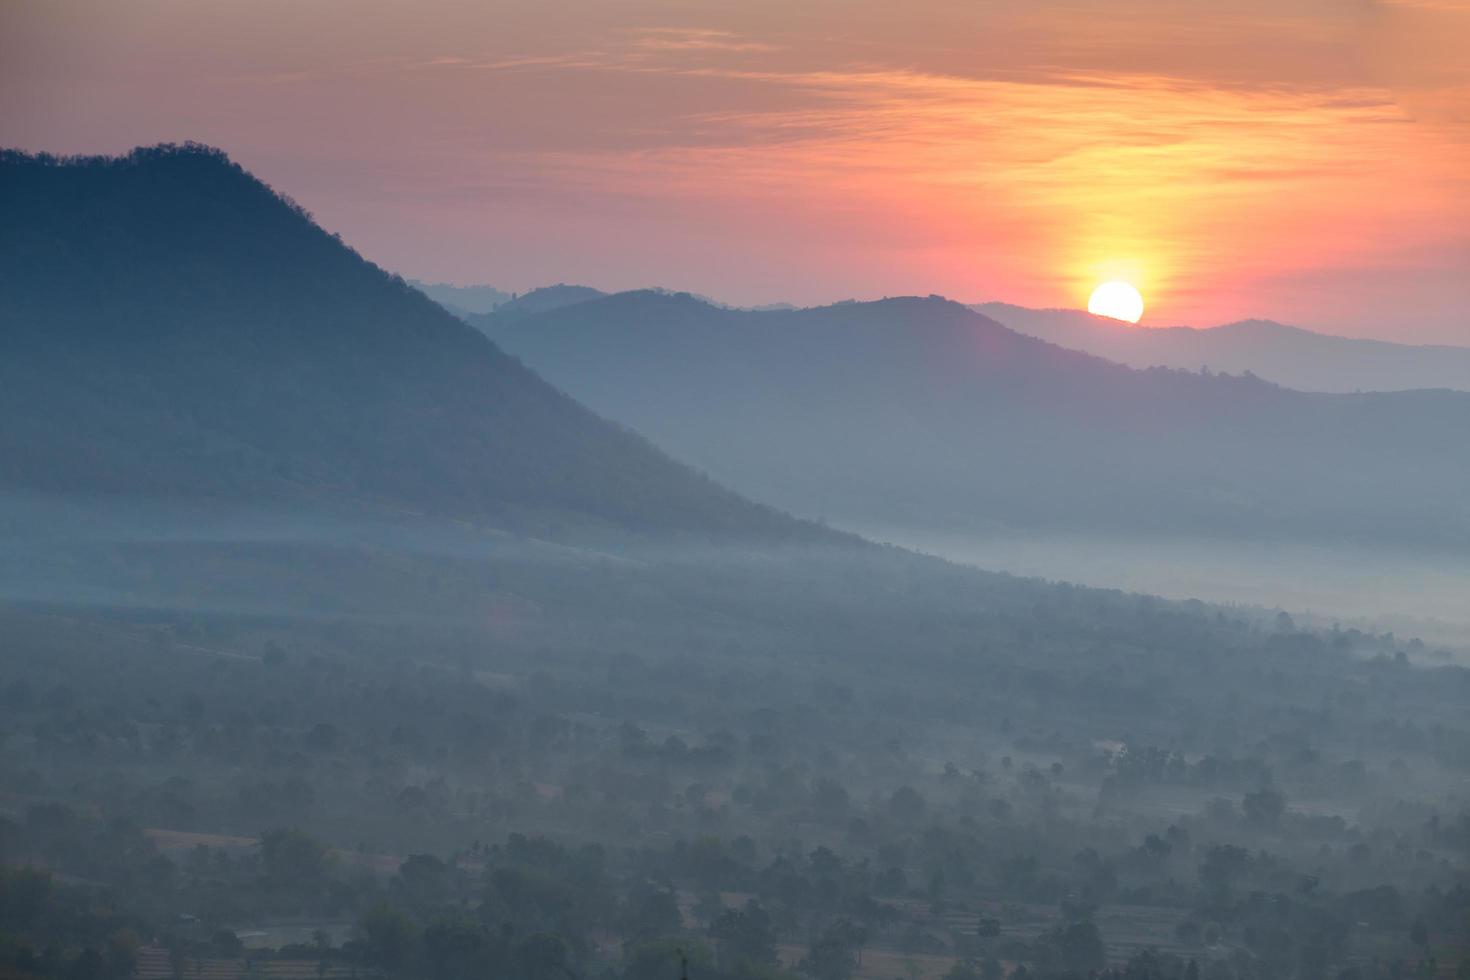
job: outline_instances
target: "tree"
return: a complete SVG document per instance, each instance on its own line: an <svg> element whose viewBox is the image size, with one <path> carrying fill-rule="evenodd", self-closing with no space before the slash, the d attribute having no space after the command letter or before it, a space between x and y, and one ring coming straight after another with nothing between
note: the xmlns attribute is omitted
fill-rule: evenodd
<svg viewBox="0 0 1470 980"><path fill-rule="evenodd" d="M130 977L134 972L137 961L137 951L142 944L134 930L123 928L112 933L108 940L105 958L107 976L119 978Z"/></svg>
<svg viewBox="0 0 1470 980"><path fill-rule="evenodd" d="M569 960L570 951L565 942L560 936L550 933L539 933L530 936L515 947L512 957L513 969L507 974L528 980L569 980L574 977Z"/></svg>
<svg viewBox="0 0 1470 980"><path fill-rule="evenodd" d="M407 967L417 939L417 930L413 922L401 911L385 903L381 903L368 910L358 922L358 929L363 935L368 962L391 972Z"/></svg>
<svg viewBox="0 0 1470 980"><path fill-rule="evenodd" d="M776 934L769 915L757 900L750 899L742 909L726 909L716 920L711 929L711 936L715 940L721 968L733 972L754 973L773 968L780 962L776 952Z"/></svg>
<svg viewBox="0 0 1470 980"><path fill-rule="evenodd" d="M444 903L451 897L451 868L447 863L431 855L411 854L401 864L395 877L391 883L392 892L406 905L421 915L426 911Z"/></svg>
<svg viewBox="0 0 1470 980"><path fill-rule="evenodd" d="M973 959L965 958L957 961L945 975L943 980L982 980L981 968Z"/></svg>
<svg viewBox="0 0 1470 980"><path fill-rule="evenodd" d="M434 980L470 980L485 973L484 955L485 937L477 923L462 917L436 919L424 929L421 942L427 975Z"/></svg>
<svg viewBox="0 0 1470 980"><path fill-rule="evenodd" d="M212 934L211 943L220 954L228 958L234 958L239 956L243 950L243 943L234 931L227 928L221 928Z"/></svg>
<svg viewBox="0 0 1470 980"><path fill-rule="evenodd" d="M1212 894L1212 898L1217 901L1222 901L1227 898L1235 880L1249 868L1251 861L1249 853L1239 846L1229 844L1212 846L1198 870L1201 881Z"/></svg>
<svg viewBox="0 0 1470 980"><path fill-rule="evenodd" d="M1245 795L1242 800L1242 809L1248 822L1259 827L1273 827L1278 824L1286 809L1286 799L1284 795L1269 787L1263 787L1256 791Z"/></svg>
<svg viewBox="0 0 1470 980"><path fill-rule="evenodd" d="M850 802L849 794L845 788L834 779L822 777L815 780L813 786L813 805L816 812L825 819L838 819L847 812Z"/></svg>
<svg viewBox="0 0 1470 980"><path fill-rule="evenodd" d="M43 910L52 892L52 881L49 873L26 866L16 867L0 867L0 912L16 927L26 925Z"/></svg>
<svg viewBox="0 0 1470 980"><path fill-rule="evenodd" d="M317 973L319 978L324 978L330 969L331 937L324 929L313 930L312 937L312 943L318 953Z"/></svg>
<svg viewBox="0 0 1470 980"><path fill-rule="evenodd" d="M301 830L278 828L263 833L261 841L261 863L266 876L275 883L291 887L299 887L319 881L326 873L328 862L328 850L323 844Z"/></svg>
<svg viewBox="0 0 1470 980"><path fill-rule="evenodd" d="M102 955L95 948L87 947L69 964L66 973L67 980L102 980L107 975L105 962Z"/></svg>
<svg viewBox="0 0 1470 980"><path fill-rule="evenodd" d="M946 880L942 868L936 868L930 878L927 889L927 896L932 910L936 915L944 910L944 899L946 888Z"/></svg>
<svg viewBox="0 0 1470 980"><path fill-rule="evenodd" d="M1048 974L1060 972L1085 975L1106 966L1105 948L1096 924L1089 920L1064 923L1043 934L1036 941L1036 959Z"/></svg>
<svg viewBox="0 0 1470 980"><path fill-rule="evenodd" d="M693 912L694 918L707 929L711 928L715 922L725 909L720 893L713 890L707 890L700 893Z"/></svg>
<svg viewBox="0 0 1470 980"><path fill-rule="evenodd" d="M620 911L619 917L626 949L646 945L657 940L678 936L682 928L682 917L674 894L670 891L652 886L645 882L639 882L631 890Z"/></svg>
<svg viewBox="0 0 1470 980"><path fill-rule="evenodd" d="M911 822L921 819L926 809L926 802L921 794L911 786L905 785L896 789L889 800L889 808L894 817L900 820Z"/></svg>
<svg viewBox="0 0 1470 980"><path fill-rule="evenodd" d="M832 851L824 846L813 850L809 856L809 864L814 875L828 877L836 877L842 873L842 860Z"/></svg>
<svg viewBox="0 0 1470 980"><path fill-rule="evenodd" d="M680 977L683 966L688 963L690 976L707 976L713 974L713 958L709 948L701 943L689 944L682 940L667 939L639 946L626 954L623 971L626 980L675 980Z"/></svg>
<svg viewBox="0 0 1470 980"><path fill-rule="evenodd" d="M847 919L839 919L831 925L811 944L808 954L802 961L799 968L818 980L848 980L855 973L860 961L860 951L867 938L866 932Z"/></svg>
<svg viewBox="0 0 1470 980"><path fill-rule="evenodd" d="M874 893L881 895L899 895L907 890L907 877L902 867L890 867L875 876L873 885Z"/></svg>

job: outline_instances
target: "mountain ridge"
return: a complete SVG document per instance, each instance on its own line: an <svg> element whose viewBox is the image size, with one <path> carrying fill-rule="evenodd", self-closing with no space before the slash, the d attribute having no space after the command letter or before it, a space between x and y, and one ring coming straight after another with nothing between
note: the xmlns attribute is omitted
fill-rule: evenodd
<svg viewBox="0 0 1470 980"><path fill-rule="evenodd" d="M720 309L687 297L633 291L504 324L494 334L506 348L598 410L633 427L737 489L792 510L856 528L884 523L1177 533L1470 543L1470 513L1456 487L1470 484L1460 433L1470 426L1470 395L1445 390L1353 395L1301 393L1254 375L1208 374L1173 368L1138 369L1024 335L950 300L914 297L767 313ZM1417 489L1413 513L1397 505L1404 482Z"/></svg>
<svg viewBox="0 0 1470 980"><path fill-rule="evenodd" d="M402 280L376 267L313 222L308 213L212 148L191 145L142 148L122 157L55 157L5 151L2 208L10 217L0 235L0 397L0 489L266 499L333 498L415 508L470 519L594 522L640 531L812 539L829 533L734 495L617 424L597 417Z"/></svg>
<svg viewBox="0 0 1470 980"><path fill-rule="evenodd" d="M971 308L1025 334L1139 368L1157 366L1196 370L1248 371L1297 390L1336 393L1367 391L1404 391L1422 388L1442 388L1470 392L1470 347L1406 344L1373 338L1341 337L1267 319L1253 318L1210 327L1184 326L1135 327L1079 310L1027 308L1005 303L972 304Z"/></svg>

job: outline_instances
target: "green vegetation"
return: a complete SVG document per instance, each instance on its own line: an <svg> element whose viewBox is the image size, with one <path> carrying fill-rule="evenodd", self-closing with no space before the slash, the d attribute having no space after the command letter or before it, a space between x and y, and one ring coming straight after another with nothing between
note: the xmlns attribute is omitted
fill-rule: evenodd
<svg viewBox="0 0 1470 980"><path fill-rule="evenodd" d="M741 499L575 404L413 289L367 263L213 150L163 147L116 159L0 158L0 818L0 978L278 980L544 978L693 978L1243 980L1407 980L1466 971L1470 673L1392 635L1299 631L1290 615L1016 580L866 544ZM975 453L993 486L1108 496L1087 480L1038 479ZM755 396L735 357L724 359L762 433L782 435L806 417ZM847 435L926 431L878 404L843 420ZM823 455L761 446L767 464L842 480ZM796 359L762 377L772 390L828 399ZM1210 397L1296 398L1248 380L1209 380ZM900 453L877 463L902 486L936 487ZM1161 373L1146 384L1198 392L1202 379ZM1362 469L1397 486L1401 475L1389 453ZM959 316L938 300L897 304L911 314ZM581 302L559 313L642 304L636 296ZM1040 348L1001 334L996 357ZM1462 480L1432 483L1462 509ZM965 427L1011 418L963 409ZM1327 480L1350 483L1363 473L1322 465ZM1138 379L1108 368L1120 395ZM1177 498L1218 514L1205 493Z"/></svg>
<svg viewBox="0 0 1470 980"><path fill-rule="evenodd" d="M412 287L366 261L313 223L305 212L209 148L161 146L114 158L57 159L0 151L0 418L0 491L157 494L167 498L318 503L322 500L480 520L545 534L549 525L574 523L660 534L815 541L832 535L740 498L660 453L641 438L588 412Z"/></svg>
<svg viewBox="0 0 1470 980"><path fill-rule="evenodd" d="M365 611L319 617L9 607L0 630L5 881L5 960L17 975L124 976L134 956L310 967L400 977L676 977L684 955L694 977L997 976L1159 978L1420 977L1464 963L1470 817L1461 788L1470 765L1466 670L1416 667L1393 637L1296 633L1285 618L988 576L881 549L756 553L627 549L618 560L497 555L458 561L412 549L363 549L342 565L330 548L218 545L117 554L128 579L169 583L173 566L231 577L248 557L255 605L276 601L264 582L316 581L321 602L340 592ZM489 583L516 603L470 602ZM367 614L392 603L391 621Z"/></svg>

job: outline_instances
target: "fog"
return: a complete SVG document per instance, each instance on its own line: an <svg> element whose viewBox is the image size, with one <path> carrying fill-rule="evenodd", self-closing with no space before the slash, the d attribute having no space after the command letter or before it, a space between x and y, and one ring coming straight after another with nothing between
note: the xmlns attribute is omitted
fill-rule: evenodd
<svg viewBox="0 0 1470 980"><path fill-rule="evenodd" d="M581 548L427 519L194 506L181 513L102 499L37 501L9 501L10 523L0 608L6 640L0 682L11 734L0 747L6 854L8 887L50 874L50 907L85 916L94 886L126 898L128 917L90 924L114 974L198 961L214 969L381 970L445 977L449 923L474 939L474 969L678 976L681 954L704 976L820 975L812 957L835 956L843 975L978 976L1018 963L1047 976L1108 969L1255 977L1277 955L1306 956L1367 973L1375 956L1415 957L1419 932L1454 936L1470 786L1464 672L1415 639L1310 623L1261 606L1184 603L970 570L901 550L855 545L757 547L636 540ZM963 557L1039 572L1083 554L1064 542L982 542ZM1098 574L1165 575L1156 555L1147 568L1092 551ZM22 905L34 929L53 913Z"/></svg>
<svg viewBox="0 0 1470 980"><path fill-rule="evenodd" d="M1243 541L1213 538L1144 538L1110 535L1015 533L984 534L859 525L852 528L864 536L981 568L1004 569L1017 575L1142 592L1174 599L1199 599L1213 603L1286 609L1301 623L1326 628L1339 624L1376 632L1392 632L1438 645L1461 661L1470 654L1470 557L1448 552L1279 541Z"/></svg>
<svg viewBox="0 0 1470 980"><path fill-rule="evenodd" d="M607 297L564 286L504 302L477 329L369 262L219 151L191 144L81 160L0 153L0 971L0 977L40 980L1394 980L1464 979L1470 906L1470 677L1463 656L1465 394L1307 396L1248 378L1131 370L1025 338L939 297L754 314L658 291ZM496 345L517 330L526 362Z"/></svg>

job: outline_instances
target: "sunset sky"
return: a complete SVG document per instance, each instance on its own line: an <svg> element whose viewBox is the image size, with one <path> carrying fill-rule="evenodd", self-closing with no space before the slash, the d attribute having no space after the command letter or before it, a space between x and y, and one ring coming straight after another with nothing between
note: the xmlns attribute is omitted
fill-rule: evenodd
<svg viewBox="0 0 1470 980"><path fill-rule="evenodd" d="M848 0L383 2L375 0L136 0L114 3L0 0L0 144L56 152L121 152L136 144L191 139L214 144L300 202L368 257L407 276L518 289L564 280L615 289L661 284L737 303L814 302L914 293L1080 308L1097 281L1122 277L1138 286L1149 303L1144 322L1210 324L1257 315L1345 334L1470 345L1470 0L1121 0L1109 3L1038 0Z"/></svg>

